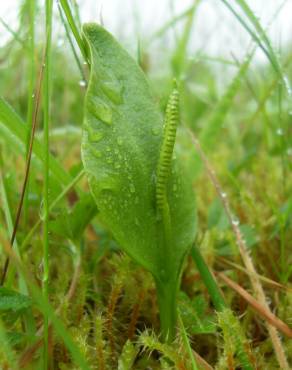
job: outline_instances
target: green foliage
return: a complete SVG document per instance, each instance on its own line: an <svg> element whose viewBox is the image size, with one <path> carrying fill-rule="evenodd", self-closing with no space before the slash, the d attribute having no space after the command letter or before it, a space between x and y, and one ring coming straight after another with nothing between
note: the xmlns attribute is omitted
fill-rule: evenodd
<svg viewBox="0 0 292 370"><path fill-rule="evenodd" d="M12 290L4 287L0 287L0 312L10 311L15 312L21 311L30 307L32 303L30 298L29 297Z"/></svg>
<svg viewBox="0 0 292 370"><path fill-rule="evenodd" d="M104 31L100 31L109 48L97 37L93 44L98 44L92 66L88 64L90 57L90 46L82 34L77 0L59 1L59 13L55 12L51 53L51 92L42 84L41 100L37 102L35 89L47 38L43 5L37 0L22 0L18 9L19 23L12 25L1 15L0 28L10 38L0 49L0 272L5 261L22 185L32 116L36 103L43 107L44 99L50 98L50 150L43 147L44 115L39 112L26 198L13 248L19 259L12 259L0 302L0 369L42 369L44 353L40 335L43 329L43 316L48 316L53 333L50 348L51 369L83 369L188 370L202 367L196 352L215 369L249 368L278 369L277 358L263 320L254 310L218 277L225 273L249 292L251 287L223 207L189 137L190 133L179 120L190 128L199 140L222 187L222 196L229 201L263 285L274 313L288 324L291 316L291 287L292 193L290 128L291 120L291 99L288 95L291 72L291 45L282 41L279 51L270 39L270 25L264 25L245 0L225 0L215 4L224 11L224 3L243 26L240 30L252 36L251 48L239 50L246 58L237 59L237 49L231 56L209 55L205 46L217 36L217 27L208 35L197 32L204 17L204 4L198 0L177 14L173 3L173 13L158 29L139 27L144 22L143 13L135 20L141 32L126 38L122 29L115 28L114 34L132 54L139 38L139 63L148 77L148 81L131 57ZM117 201L121 222L108 223L116 217L111 211L98 213L96 200L91 195L80 156L81 124L84 111L83 100L88 79L95 84L97 104L88 107L87 114L100 115L111 125L92 119L91 139L98 166L93 167L95 181L104 183L105 175L120 191L119 175L123 175L121 199L126 196L130 208L126 218ZM188 181L187 173L196 192L199 227L191 255L183 265L180 293L172 280L168 286L145 270L157 265L170 275L165 256L172 248L171 261L177 254L177 245L150 243L154 228L162 239L172 240L169 229L181 240L182 232L176 220L184 221L184 209L174 196ZM43 268L44 175L43 170L44 154L49 157L49 241L50 245L48 287L49 301L45 300L40 290ZM171 344L163 341L159 319L159 305L163 320L176 304L179 312L176 338ZM172 117L178 132L171 135L174 151L164 148L168 136L163 128L163 112L171 110L173 115L165 114L164 123ZM292 361L292 341L284 335L281 339L288 361ZM158 163L167 154L166 171L158 176ZM171 92L174 75L178 81L180 101L177 105L177 91ZM254 48L268 56L265 60L252 57ZM124 246L117 234L126 231ZM182 181L181 188L172 185L177 178ZM150 216L145 198L152 200ZM128 199L140 198L136 208ZM172 264L180 271L179 262L183 254ZM133 260L119 249L135 254ZM233 30L228 36L241 39ZM119 80L121 70L128 78ZM105 106L104 102L111 106L112 116ZM96 76L87 75L90 67ZM157 186L159 176L164 187ZM148 226L154 216L153 229ZM124 158L132 168L123 165ZM155 294L155 281L160 295ZM171 214L169 226L167 206ZM128 170L134 177L127 179ZM101 130L104 136L97 142ZM195 45L203 46L197 52ZM189 203L188 197L180 203Z"/></svg>
<svg viewBox="0 0 292 370"><path fill-rule="evenodd" d="M179 298L179 308L181 317L186 328L189 334L208 334L216 332L216 320L215 316L207 313L207 303L202 296L197 297L192 300L184 293L180 293Z"/></svg>
<svg viewBox="0 0 292 370"><path fill-rule="evenodd" d="M127 341L123 348L122 352L119 358L118 365L118 370L131 370L133 367L135 361L136 355L137 357L138 352L134 345L134 344L129 341Z"/></svg>
<svg viewBox="0 0 292 370"><path fill-rule="evenodd" d="M90 194L84 194L75 205L72 210L62 209L55 221L50 222L50 229L55 233L63 236L77 243L83 235L85 229L97 212L96 206Z"/></svg>
<svg viewBox="0 0 292 370"><path fill-rule="evenodd" d="M134 259L153 274L158 288L158 297L161 309L162 329L165 336L173 337L175 321L175 300L183 259L194 238L195 232L195 209L191 187L181 169L179 158L173 161L168 151L167 166L171 166L171 170L166 168L167 174L158 171L166 164L159 161L160 151L163 159L168 147L162 144L162 119L152 97L148 84L142 72L136 64L107 31L96 25L90 24L83 27L84 35L88 44L90 56L90 79L85 100L85 115L82 148L82 155L84 166L89 178L90 187L97 204L101 217L110 229L122 248ZM155 205L155 197L159 190L166 193L163 201L169 208L167 216L158 212ZM166 122L165 140L170 140ZM160 189L160 180L163 175L164 189ZM174 146L175 131L171 135Z"/></svg>
<svg viewBox="0 0 292 370"><path fill-rule="evenodd" d="M0 98L0 127L1 137L4 138L15 148L19 148L19 152L24 154L26 149L26 142L28 134L28 128L19 116L3 98ZM50 154L50 169L53 175L56 182L58 183L67 185L70 181L70 176L66 170L64 170L57 160L52 156ZM43 162L42 148L42 144L36 139L34 141L33 152L39 161Z"/></svg>
<svg viewBox="0 0 292 370"><path fill-rule="evenodd" d="M219 369L223 369L232 364L232 366L240 366L244 370L252 370L255 368L250 361L252 356L250 350L249 343L245 339L238 321L234 317L230 309L223 309L218 315L218 326L222 329L223 333L224 341L224 356L222 356L220 360Z"/></svg>

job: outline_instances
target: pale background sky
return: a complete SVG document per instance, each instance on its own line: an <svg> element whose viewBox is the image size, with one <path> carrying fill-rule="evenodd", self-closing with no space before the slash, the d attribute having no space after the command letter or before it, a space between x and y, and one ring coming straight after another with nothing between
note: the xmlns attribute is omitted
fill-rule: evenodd
<svg viewBox="0 0 292 370"><path fill-rule="evenodd" d="M149 36L175 14L178 14L191 5L193 0L119 0L77 0L81 10L82 22L99 21L101 13L106 27L117 36L126 44L131 45L136 44L138 34ZM194 50L203 49L204 53L215 56L229 56L233 53L238 54L244 53L249 42L250 38L242 27L228 11L220 0L203 0L199 7L194 25L192 39L189 47ZM284 6L270 28L269 33L274 43L278 47L292 42L292 0L287 0ZM276 11L283 2L282 0L248 0L249 4L260 19L263 26L267 25ZM14 29L17 29L17 12L19 0L0 0L0 17ZM0 45L4 43L10 35L0 22ZM264 56L258 53L257 60L264 60Z"/></svg>

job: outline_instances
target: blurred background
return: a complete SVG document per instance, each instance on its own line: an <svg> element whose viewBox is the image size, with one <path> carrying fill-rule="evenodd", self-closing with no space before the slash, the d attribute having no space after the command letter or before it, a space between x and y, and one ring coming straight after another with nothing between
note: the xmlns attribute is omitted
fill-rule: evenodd
<svg viewBox="0 0 292 370"><path fill-rule="evenodd" d="M175 146L180 151L192 177L198 210L198 230L197 243L210 267L216 271L228 271L240 285L250 289L247 277L242 274L241 260L226 213L201 159L190 140L184 125L195 134L222 186L222 197L229 199L233 220L239 227L258 273L281 284L288 284L292 277L292 160L292 90L292 0L103 0L70 0L75 25L80 33L82 23L92 21L103 24L120 42L139 64L147 76L162 116L165 111L166 103L173 88L173 78L177 79L180 92L180 112L181 122ZM44 64L43 53L46 41L45 28L45 8L43 0L0 0L0 112L0 172L3 176L13 220L23 179L30 129L36 104L38 76ZM80 153L85 92L89 74L88 65L74 38L65 15L54 0L53 19L50 131L50 151L60 170L50 180L50 201L55 201L67 183L62 180L60 174L71 179L81 173L83 168ZM51 260L54 276L51 283L52 289L61 300L73 271L71 260L73 254L70 239L77 230L89 264L83 267L90 279L96 273L96 286L105 280L102 271L110 271L103 259L104 267L95 269L101 258L99 254L118 250L111 235L97 217L92 220L89 232L84 235L78 226L93 203L89 195L87 181L81 180L82 198L71 191L51 213ZM21 246L23 262L39 277L42 258L42 233L38 229L30 243L25 240L32 226L43 217L43 177L42 150L44 134L43 125L43 112L41 108L37 121L36 140L39 152L33 155L26 201L17 237ZM279 368L265 330L254 315L246 312L246 304L228 290L225 296L239 316L259 359L260 368L269 369ZM218 360L221 334L213 337L203 336L217 331L207 325L194 328L190 334L202 334L196 340L196 348L212 366ZM274 285L264 285L272 310L285 321L292 318L292 298L284 291L277 291ZM189 263L184 288L192 298L199 294L206 300L206 290L195 276L196 272ZM0 211L0 232L7 233L5 212ZM90 297L90 303L100 293L98 300L107 302L107 289ZM80 330L79 320L68 320L68 326ZM292 341L286 338L287 354L292 355ZM83 305L76 302L76 312L83 312ZM85 278L84 291L91 291ZM123 322L118 315L116 323ZM221 369L229 368L225 362ZM96 248L97 243L105 249Z"/></svg>
<svg viewBox="0 0 292 370"><path fill-rule="evenodd" d="M106 27L125 43L134 46L138 39L145 40L149 39L163 24L186 11L194 2L193 0L185 0L181 1L173 0L150 0L146 1L132 0L109 0L103 1L89 0L76 1L79 7L82 22L103 22ZM200 2L196 15L196 19L189 47L193 54L197 51L212 56L228 56L232 53L242 55L250 41L250 37L243 29L236 18L229 12L221 1L215 0L205 0ZM284 48L292 42L292 1L274 0L248 0L247 2L264 27L268 27L268 34L277 48ZM19 0L0 1L0 19L10 25L12 29L16 30L19 24ZM182 25L178 22L170 33L160 40L159 49L163 51L175 42L176 34ZM3 23L0 26L0 45L4 43L9 39L10 35ZM258 52L256 56L256 60L264 61L265 59L262 53ZM54 22L60 23L56 8ZM43 1L38 1L40 8L44 10Z"/></svg>

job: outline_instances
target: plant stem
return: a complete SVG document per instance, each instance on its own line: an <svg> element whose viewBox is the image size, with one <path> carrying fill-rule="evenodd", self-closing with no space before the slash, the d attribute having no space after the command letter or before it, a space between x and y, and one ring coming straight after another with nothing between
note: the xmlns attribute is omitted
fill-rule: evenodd
<svg viewBox="0 0 292 370"><path fill-rule="evenodd" d="M26 161L29 154L29 146L32 129L33 112L35 95L34 93L35 77L35 59L34 55L35 49L35 4L35 0L28 0L29 12L29 25L27 41L28 51L29 56L28 69L27 73L29 77L28 82L28 86L27 115L26 119L28 130L27 129L26 148ZM27 222L29 207L28 195L29 193L29 180L28 178L27 190L25 194L24 205L24 222Z"/></svg>
<svg viewBox="0 0 292 370"><path fill-rule="evenodd" d="M67 0L60 0L61 5L66 17L73 34L81 52L85 60L86 61L87 61L87 57L86 52L83 41L80 35L80 33L75 23L70 7Z"/></svg>
<svg viewBox="0 0 292 370"><path fill-rule="evenodd" d="M81 63L78 56L71 38L69 30L65 19L64 18L63 12L59 2L57 4L61 20L64 26L65 32L69 42L73 55L75 59L81 75L84 82L86 82L86 86L87 84L86 79Z"/></svg>
<svg viewBox="0 0 292 370"><path fill-rule="evenodd" d="M173 289L177 285L176 282L171 281L167 282L161 281L156 280L156 287L160 318L160 324L162 337L162 341L169 342L169 343L173 341L175 337L176 332L177 312L176 297L177 299L177 289Z"/></svg>
<svg viewBox="0 0 292 370"><path fill-rule="evenodd" d="M182 318L181 319L180 311L178 315L178 319L181 329L183 342L188 354L191 364L191 370L198 370L198 369L195 357L193 354L190 342L185 329Z"/></svg>
<svg viewBox="0 0 292 370"><path fill-rule="evenodd" d="M227 307L227 306L221 293L217 283L215 279L209 269L201 254L200 250L197 247L193 246L191 253L193 259L201 276L204 283L209 293L213 303L217 311L221 312L223 309Z"/></svg>
<svg viewBox="0 0 292 370"><path fill-rule="evenodd" d="M51 77L51 48L52 26L52 7L53 5L52 0L46 0L46 51L45 64L44 87L44 103L43 107L44 113L44 188L43 201L44 211L43 244L43 264L44 268L43 277L43 294L46 301L48 301L49 268L49 194L49 132L50 110ZM44 314L44 340L43 363L43 369L48 369L48 356L49 324L48 315Z"/></svg>
<svg viewBox="0 0 292 370"><path fill-rule="evenodd" d="M213 303L215 307L218 312L218 317L220 321L221 315L225 315L227 312L235 323L236 328L240 328L240 326L236 318L226 304L215 279L210 271L201 254L198 248L194 246L191 251L191 254L195 262L199 272L206 287L211 297ZM248 349L248 345L246 345L243 335L241 336L239 331L232 334L236 336L236 341L235 345L237 354L240 358L241 364L245 370L254 370L254 367L251 363L247 353Z"/></svg>

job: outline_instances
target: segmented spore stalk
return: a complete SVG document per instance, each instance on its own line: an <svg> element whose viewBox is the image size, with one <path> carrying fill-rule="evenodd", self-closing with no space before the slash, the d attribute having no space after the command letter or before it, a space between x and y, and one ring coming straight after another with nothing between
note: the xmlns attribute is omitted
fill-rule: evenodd
<svg viewBox="0 0 292 370"><path fill-rule="evenodd" d="M170 220L169 207L167 197L167 183L169 176L171 172L171 165L176 135L177 128L179 120L179 93L176 87L175 87L170 96L167 104L165 116L163 138L157 170L156 198L156 202L157 210L161 213L166 231L167 235L170 230Z"/></svg>

